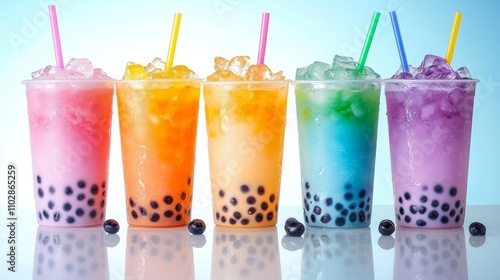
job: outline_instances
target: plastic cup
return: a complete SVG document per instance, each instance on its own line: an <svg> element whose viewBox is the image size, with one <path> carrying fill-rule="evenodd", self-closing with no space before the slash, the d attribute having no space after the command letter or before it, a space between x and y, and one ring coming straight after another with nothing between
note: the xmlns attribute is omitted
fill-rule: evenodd
<svg viewBox="0 0 500 280"><path fill-rule="evenodd" d="M163 80L142 80L118 81L116 86L120 128L121 144L126 195L127 218L129 225L137 226L160 227L179 226L188 224L190 220L194 173L195 153L200 87L200 79L167 79Z"/></svg>
<svg viewBox="0 0 500 280"><path fill-rule="evenodd" d="M282 279L281 274L279 243L276 227L258 228L247 229L222 227L216 226L214 230L211 271L211 279Z"/></svg>
<svg viewBox="0 0 500 280"><path fill-rule="evenodd" d="M401 227L443 228L462 227L464 222L466 199L471 131L474 96L477 80L387 80L385 85L391 161L392 179L395 202L396 222Z"/></svg>
<svg viewBox="0 0 500 280"><path fill-rule="evenodd" d="M415 228L398 228L396 232L395 252L393 278L397 280L401 279L468 279L467 258L465 242L464 229L462 227L450 229L436 229L423 231Z"/></svg>
<svg viewBox="0 0 500 280"><path fill-rule="evenodd" d="M114 85L112 80L33 80L25 81L30 129L34 189L37 220L40 225L63 227L78 227L102 225L105 215L106 205L109 155L110 149L110 130Z"/></svg>
<svg viewBox="0 0 500 280"><path fill-rule="evenodd" d="M276 225L281 178L286 110L289 81L275 81L210 82L204 82L204 94L209 153L209 158L214 220L216 225L238 227L263 227Z"/></svg>
<svg viewBox="0 0 500 280"><path fill-rule="evenodd" d="M128 227L127 233L125 269L125 275L124 279L135 279L139 280L158 279L195 279L195 272L193 250L189 243L191 235L186 228L148 228Z"/></svg>
<svg viewBox="0 0 500 280"><path fill-rule="evenodd" d="M49 280L66 279L109 279L109 273L107 249L104 243L105 233L101 227L71 228L62 228L39 226L36 235L33 268L33 279L40 280L45 279Z"/></svg>
<svg viewBox="0 0 500 280"><path fill-rule="evenodd" d="M336 228L347 228L366 227L370 225L373 196L373 188L381 80L355 80L333 81L295 81L295 89L297 113L303 206L305 223L310 226Z"/></svg>
<svg viewBox="0 0 500 280"><path fill-rule="evenodd" d="M320 279L374 279L374 270L371 235L369 227L361 228L351 228L347 229L329 228L307 227L304 238L305 244L302 254L301 279L305 280Z"/></svg>

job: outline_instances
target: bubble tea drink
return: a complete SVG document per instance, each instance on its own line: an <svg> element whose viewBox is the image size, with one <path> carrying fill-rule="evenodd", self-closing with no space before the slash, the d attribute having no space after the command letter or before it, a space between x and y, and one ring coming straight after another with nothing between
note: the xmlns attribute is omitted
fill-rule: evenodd
<svg viewBox="0 0 500 280"><path fill-rule="evenodd" d="M279 72L273 74L266 65L250 65L249 57L241 56L229 60L219 57L215 59L216 72L207 78L208 82L204 83L204 97L209 149L210 171L213 200L214 219L217 226L252 227L272 226L276 224L281 176L287 97L289 84Z"/></svg>
<svg viewBox="0 0 500 280"><path fill-rule="evenodd" d="M73 59L63 68L48 66L32 74L33 80L25 81L30 129L36 213L40 225L64 227L87 226L94 226L102 224L105 215L110 143L110 129L114 83L101 69L93 67L88 59Z"/></svg>
<svg viewBox="0 0 500 280"><path fill-rule="evenodd" d="M307 225L323 227L366 227L370 224L377 136L380 90L380 76L367 66L362 72L357 72L356 65L352 58L335 56L332 65L320 62L316 62L306 67L297 69L295 87L298 124L304 218Z"/></svg>
<svg viewBox="0 0 500 280"><path fill-rule="evenodd" d="M117 93L123 165L126 193L127 216L129 225L159 227L186 225L190 221L195 157L195 148L200 88L200 81L190 69L181 65L175 66L168 71L164 72L165 63L157 58L145 67L131 62L127 66L123 81L117 82Z"/></svg>
<svg viewBox="0 0 500 280"><path fill-rule="evenodd" d="M469 71L465 68L460 68L455 72L443 58L431 55L427 55L419 68L410 68L410 73L399 72L385 83L393 185L395 201L396 221L399 226L434 228L461 227L464 221L467 186L470 140L474 97L477 80L471 80Z"/></svg>

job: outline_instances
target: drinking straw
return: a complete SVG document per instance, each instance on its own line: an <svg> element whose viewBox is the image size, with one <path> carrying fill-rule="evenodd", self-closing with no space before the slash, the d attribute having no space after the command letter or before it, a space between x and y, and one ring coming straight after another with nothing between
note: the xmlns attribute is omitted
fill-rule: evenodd
<svg viewBox="0 0 500 280"><path fill-rule="evenodd" d="M409 73L409 68L405 51L403 42L399 25L396 13L395 11L391 11L390 14L392 24L396 42L397 44L398 49L402 68L403 72L408 73Z"/></svg>
<svg viewBox="0 0 500 280"><path fill-rule="evenodd" d="M459 29L461 20L462 18L462 13L460 12L456 12L455 15L449 40L448 45L447 52L446 50L445 58L450 65L452 60L452 59L454 52L456 41L458 34Z"/></svg>
<svg viewBox="0 0 500 280"><path fill-rule="evenodd" d="M55 5L50 5L48 6L49 10L49 15L52 33L54 52L55 52L56 66L60 68L64 68L63 58L62 53L60 38L58 24L57 16L56 12Z"/></svg>
<svg viewBox="0 0 500 280"><path fill-rule="evenodd" d="M371 43L375 32L378 21L380 16L380 12L374 12L369 28L361 53L360 57L358 62L357 69L359 72L363 71L366 60Z"/></svg>
<svg viewBox="0 0 500 280"><path fill-rule="evenodd" d="M260 36L259 47L257 60L257 64L264 64L264 60L266 48L269 20L269 13L266 12L262 14L261 31Z"/></svg>
<svg viewBox="0 0 500 280"><path fill-rule="evenodd" d="M179 30L182 13L175 13L172 28L170 41L169 46L168 53L165 66L165 71L167 71L171 69L173 65L173 62L176 46Z"/></svg>

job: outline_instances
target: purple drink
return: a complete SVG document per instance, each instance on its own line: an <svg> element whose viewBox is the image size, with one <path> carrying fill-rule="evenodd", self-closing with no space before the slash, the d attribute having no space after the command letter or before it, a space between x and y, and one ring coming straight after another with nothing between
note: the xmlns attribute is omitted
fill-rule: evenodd
<svg viewBox="0 0 500 280"><path fill-rule="evenodd" d="M428 54L419 68L411 68L410 73L398 73L385 83L391 159L393 188L395 201L396 221L399 226L412 227L438 228L461 227L464 221L467 186L470 141L474 95L477 81L470 79L470 74L466 68L460 68L455 72L444 59Z"/></svg>

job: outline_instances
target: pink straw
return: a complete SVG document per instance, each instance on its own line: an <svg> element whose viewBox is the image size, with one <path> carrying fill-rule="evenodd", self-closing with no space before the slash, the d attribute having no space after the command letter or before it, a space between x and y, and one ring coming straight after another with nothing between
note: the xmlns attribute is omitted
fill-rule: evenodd
<svg viewBox="0 0 500 280"><path fill-rule="evenodd" d="M53 42L54 49L56 62L56 66L60 68L64 68L61 46L59 31L57 17L55 7L55 5L49 5L49 16L51 25Z"/></svg>
<svg viewBox="0 0 500 280"><path fill-rule="evenodd" d="M262 16L261 29L259 47L258 55L257 60L257 64L264 64L264 60L266 48L269 20L269 13L263 13Z"/></svg>

